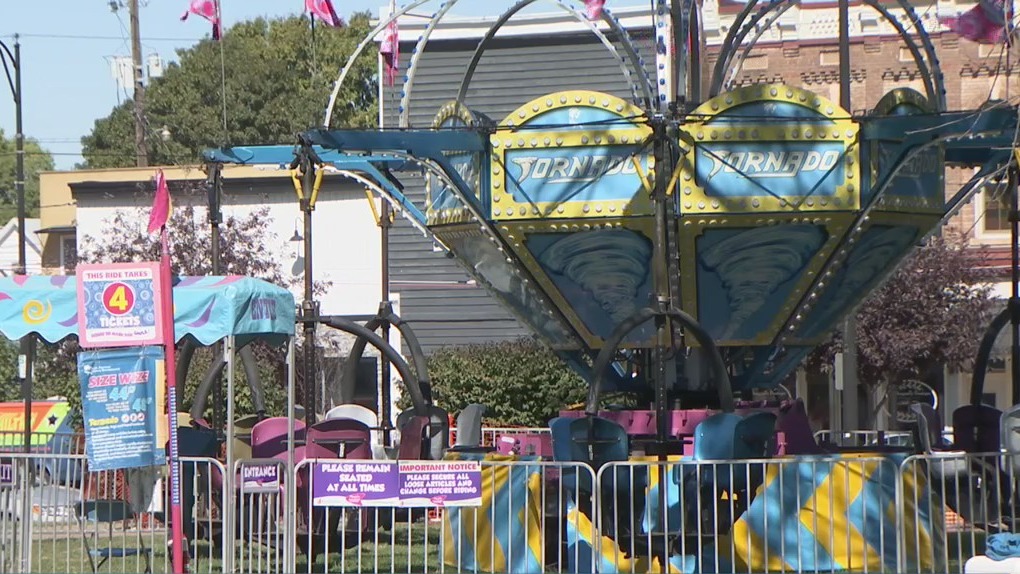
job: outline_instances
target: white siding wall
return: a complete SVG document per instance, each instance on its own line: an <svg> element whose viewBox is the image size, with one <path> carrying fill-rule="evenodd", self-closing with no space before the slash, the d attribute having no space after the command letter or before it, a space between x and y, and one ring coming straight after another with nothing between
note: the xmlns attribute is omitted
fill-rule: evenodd
<svg viewBox="0 0 1020 574"><path fill-rule="evenodd" d="M348 186L342 189L335 184L323 188L313 216L313 275L317 281L327 281L332 284L321 300L321 311L325 314L374 314L381 298L381 260L380 233L362 190ZM265 237L265 250L279 262L285 274L298 280L292 289L298 302L303 298L303 279L300 273L302 263L297 257L303 254L303 243L290 242L296 226L303 236L303 219L292 190L282 187L279 194L238 193L224 198L224 218L234 215L242 217L266 205L270 207L271 220L268 225L275 237ZM102 236L117 210L138 210L139 217L147 217L148 202L131 194L79 193L77 197L77 236L80 249ZM200 219L205 222L204 197L191 198ZM175 196L175 205L181 205L184 199ZM295 262L299 272L291 276Z"/></svg>

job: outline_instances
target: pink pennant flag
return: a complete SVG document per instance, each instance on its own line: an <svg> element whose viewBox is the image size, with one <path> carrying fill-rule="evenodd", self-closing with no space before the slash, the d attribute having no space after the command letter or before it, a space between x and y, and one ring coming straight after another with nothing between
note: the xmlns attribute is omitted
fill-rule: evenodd
<svg viewBox="0 0 1020 574"><path fill-rule="evenodd" d="M1012 19L1012 6L1008 7L1009 13L1007 18L1006 7L1003 0L980 0L978 4L968 11L953 17L945 17L939 18L940 23L964 38L977 43L988 44L1004 43L1007 38L1007 21Z"/></svg>
<svg viewBox="0 0 1020 574"><path fill-rule="evenodd" d="M399 46L399 32L397 19L396 18L388 25L379 49L380 54L383 58L386 78L386 85L391 86L395 84L396 78L399 71L399 61L400 57ZM391 2L390 16L397 14L395 2Z"/></svg>
<svg viewBox="0 0 1020 574"><path fill-rule="evenodd" d="M606 0L585 0L586 15L589 20L599 20L602 16Z"/></svg>
<svg viewBox="0 0 1020 574"><path fill-rule="evenodd" d="M212 34L213 39L218 41L221 36L221 24L219 4L218 0L191 0L188 10L181 16L181 21L186 21L190 14L194 14L203 18L211 22L213 27Z"/></svg>
<svg viewBox="0 0 1020 574"><path fill-rule="evenodd" d="M169 220L171 211L171 199L167 182L164 174L162 170L158 170L154 178L155 188L155 193L148 226L148 232L153 233L157 232L167 224Z"/></svg>
<svg viewBox="0 0 1020 574"><path fill-rule="evenodd" d="M345 23L337 14L332 4L331 0L305 0L306 9L314 18L316 17L331 27L342 27Z"/></svg>

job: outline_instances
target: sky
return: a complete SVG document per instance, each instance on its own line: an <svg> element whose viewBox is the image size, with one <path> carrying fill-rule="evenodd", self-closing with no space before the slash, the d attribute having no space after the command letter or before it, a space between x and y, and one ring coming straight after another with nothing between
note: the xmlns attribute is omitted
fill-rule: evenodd
<svg viewBox="0 0 1020 574"><path fill-rule="evenodd" d="M0 0L0 40L13 49L13 34L20 34L22 58L24 103L24 128L27 136L37 139L43 147L52 153L57 169L71 169L82 160L80 138L90 132L96 120L106 116L117 104L131 96L119 91L110 66L111 56L130 56L130 38L126 0L121 0L122 8L111 10L111 0L53 0L43 3ZM182 23L180 17L188 5L188 0L141 0L140 25L143 55L157 53L166 62L176 60L175 51L192 45L210 32L209 23L195 16ZM257 17L282 17L302 11L303 0L222 0L222 13L226 28L236 22ZM450 13L467 16L495 16L514 3L509 0L462 0ZM13 136L15 123L14 105L4 77L0 74L0 126L7 137ZM361 10L377 13L386 0L334 0L334 5L342 17ZM607 7L646 6L649 0L610 0ZM428 14L437 8L440 0L435 0L414 11ZM538 2L529 12L553 10L549 3Z"/></svg>

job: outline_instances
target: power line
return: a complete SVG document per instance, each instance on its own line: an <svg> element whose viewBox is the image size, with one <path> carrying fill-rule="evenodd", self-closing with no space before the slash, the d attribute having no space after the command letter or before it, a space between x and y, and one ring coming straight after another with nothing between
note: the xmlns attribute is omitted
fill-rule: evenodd
<svg viewBox="0 0 1020 574"><path fill-rule="evenodd" d="M58 39L77 40L108 41L123 41L124 37L116 36L84 35L62 34L19 34L20 38ZM143 37L144 42L199 42L208 38L182 38L160 37ZM3 38L13 38L14 34L0 35Z"/></svg>

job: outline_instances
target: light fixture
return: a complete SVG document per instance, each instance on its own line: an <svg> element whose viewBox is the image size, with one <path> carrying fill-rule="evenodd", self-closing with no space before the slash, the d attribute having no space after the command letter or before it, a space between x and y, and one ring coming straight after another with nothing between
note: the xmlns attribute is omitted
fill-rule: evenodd
<svg viewBox="0 0 1020 574"><path fill-rule="evenodd" d="M295 219L294 235L290 238L289 242L302 242L304 239L302 235L300 234L298 225L299 219Z"/></svg>

